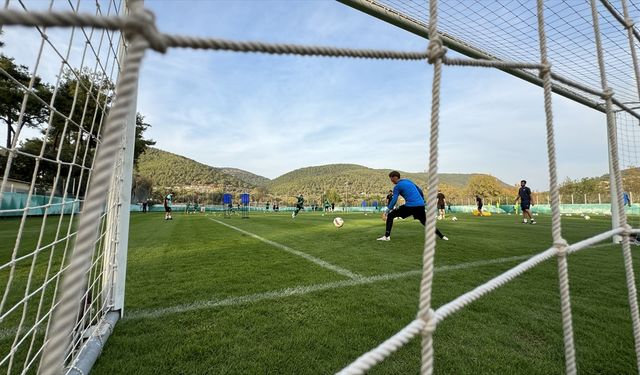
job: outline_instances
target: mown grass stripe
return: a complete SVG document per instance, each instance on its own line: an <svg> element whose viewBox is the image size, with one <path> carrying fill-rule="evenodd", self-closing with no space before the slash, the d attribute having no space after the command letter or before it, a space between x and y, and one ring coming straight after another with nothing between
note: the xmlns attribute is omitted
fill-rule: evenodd
<svg viewBox="0 0 640 375"><path fill-rule="evenodd" d="M303 258L317 265L330 270L354 280L362 278L362 276L343 268L298 250L293 249L285 245L272 241L250 232L212 218L210 220L256 239L287 252Z"/></svg>
<svg viewBox="0 0 640 375"><path fill-rule="evenodd" d="M159 318L168 315L203 309L231 306L252 303L264 300L268 300L303 295L315 292L347 287L356 286L417 276L421 274L423 270L414 270L404 272L385 274L373 276L314 285L300 286L254 294L227 298L223 299L202 301L162 308L133 311L129 311L123 320L128 320L154 318ZM521 256L515 256L449 265L440 266L435 268L435 272L443 272L503 263L517 261L529 258L532 255L523 255Z"/></svg>

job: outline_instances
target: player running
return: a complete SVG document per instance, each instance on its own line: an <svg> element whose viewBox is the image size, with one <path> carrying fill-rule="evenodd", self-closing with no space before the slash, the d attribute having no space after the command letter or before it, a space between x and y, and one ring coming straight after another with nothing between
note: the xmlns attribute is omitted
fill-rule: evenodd
<svg viewBox="0 0 640 375"><path fill-rule="evenodd" d="M302 194L300 194L297 198L296 208L292 214L292 219L294 219L296 217L300 210L304 210L304 199Z"/></svg>

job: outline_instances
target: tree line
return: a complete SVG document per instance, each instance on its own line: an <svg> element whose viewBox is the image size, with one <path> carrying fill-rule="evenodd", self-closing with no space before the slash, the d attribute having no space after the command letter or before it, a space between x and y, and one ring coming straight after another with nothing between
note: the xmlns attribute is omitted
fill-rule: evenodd
<svg viewBox="0 0 640 375"><path fill-rule="evenodd" d="M55 195L84 196L94 155L99 144L99 134L113 102L115 84L103 73L92 73L88 69L76 70L66 69L55 86L44 81L41 77L32 75L27 66L17 64L13 58L0 54L0 66L7 74L0 75L0 122L4 125L6 134L5 151L0 154L0 175L4 175L5 169L9 167L9 178L27 182L35 180L36 193L42 194L53 191ZM145 122L143 115L137 114L136 120L135 161L155 141L144 138L144 133L151 125ZM19 133L28 128L39 130L36 136L22 137ZM11 163L7 165L10 149L14 150Z"/></svg>

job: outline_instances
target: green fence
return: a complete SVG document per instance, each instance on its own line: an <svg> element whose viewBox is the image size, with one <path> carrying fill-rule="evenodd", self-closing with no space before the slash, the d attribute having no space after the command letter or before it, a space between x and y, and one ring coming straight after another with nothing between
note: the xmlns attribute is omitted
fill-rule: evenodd
<svg viewBox="0 0 640 375"><path fill-rule="evenodd" d="M381 207L376 208L371 206L366 207L358 206L350 206L346 207L340 206L336 206L334 212L362 212L371 213L380 212ZM204 208L206 212L221 212L227 209L224 205L201 205L200 208ZM257 204L252 203L248 208L248 211L254 212L262 212L267 211L264 204ZM181 204L172 204L172 212L186 212L186 204L179 203ZM164 212L164 206L161 204L155 204L147 208L147 211L152 212ZM142 212L142 204L130 204L130 212ZM296 208L293 206L280 206L279 211L281 212L292 211ZM239 207L234 204L233 209L235 211L242 209L242 206ZM323 211L323 207L319 207L314 211L319 212ZM311 206L306 206L305 211L311 211ZM269 212L273 212L272 205L268 211ZM191 205L190 209L193 209L193 205Z"/></svg>
<svg viewBox="0 0 640 375"><path fill-rule="evenodd" d="M611 214L610 204L560 204L561 214ZM510 205L484 205L482 210L497 214L516 214L516 206ZM351 207L336 206L334 212L361 212L372 213L381 212L373 207L349 206ZM474 205L452 205L446 212L461 213L469 213L478 208ZM551 214L551 207L547 204L539 204L531 207L531 213L547 214ZM628 215L640 215L640 204L634 204L630 206L625 206L625 210ZM199 207L204 207L206 212L220 212L225 210L225 206L221 205L207 205ZM174 204L172 208L173 212L186 212L186 204ZM249 206L249 211L254 212L258 212L265 211L265 206L261 204L255 205ZM160 204L156 204L147 209L151 212L164 212L164 207ZM142 206L138 204L133 204L129 207L131 212L138 212L142 211ZM281 212L293 210L296 207L281 206L279 210ZM519 204L517 207L517 213L521 214ZM311 211L310 207L305 207L305 211ZM238 206L234 206L232 210L238 210ZM272 207L268 212L273 212Z"/></svg>
<svg viewBox="0 0 640 375"><path fill-rule="evenodd" d="M560 210L561 214L611 214L611 208L610 204L560 204ZM508 205L502 205L498 206L492 205L483 205L483 211L488 211L495 214L506 213L516 214L516 208L519 215L521 212L520 206ZM551 214L551 206L547 204L539 204L531 207L531 213L547 214ZM451 206L451 212L470 213L477 208L475 205L463 205L459 206ZM633 204L630 206L625 206L626 215L640 215L640 204Z"/></svg>
<svg viewBox="0 0 640 375"><path fill-rule="evenodd" d="M0 217L19 216L23 215L24 209L28 207L27 212L28 215L44 215L46 210L48 215L53 215L62 213L66 214L77 213L80 209L80 202L70 198L54 197L39 195L32 195L30 198L27 193L18 193L4 192L0 204Z"/></svg>

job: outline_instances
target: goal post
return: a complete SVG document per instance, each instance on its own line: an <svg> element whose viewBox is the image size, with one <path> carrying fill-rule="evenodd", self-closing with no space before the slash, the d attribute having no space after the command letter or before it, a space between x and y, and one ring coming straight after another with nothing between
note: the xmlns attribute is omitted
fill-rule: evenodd
<svg viewBox="0 0 640 375"><path fill-rule="evenodd" d="M126 271L128 252L128 239L130 219L130 211L132 184L136 128L137 88L137 82L134 96L126 123L122 152L123 157L121 178L122 180L119 195L119 222L117 226L118 230L116 244L116 253L114 266L113 305L113 310L120 311L120 318L124 313L124 306L126 275Z"/></svg>
<svg viewBox="0 0 640 375"><path fill-rule="evenodd" d="M614 167L613 163L618 162L614 157L612 153L612 148L610 142L607 142L608 169L609 167L609 185L610 197L611 209L612 229L620 227L620 212L621 208L618 201L616 194L617 189L618 185L614 171ZM622 235L613 235L612 238L612 242L617 244L622 241ZM617 134L613 134L612 137L617 137Z"/></svg>
<svg viewBox="0 0 640 375"><path fill-rule="evenodd" d="M0 140L0 219L4 228L15 228L13 238L0 245L0 373L54 373L60 368L43 363L44 354L56 329L56 315L66 317L69 324L63 331L65 343L59 346L57 359L65 372L87 374L97 358L115 323L123 314L130 203L136 123L136 103L126 95L135 97L136 87L125 90L115 88L125 64L131 43L120 30L94 27L51 28L36 25L23 32L34 41L35 52L13 57L0 48L0 92L5 105L0 111L0 125L5 138ZM133 0L68 3L66 11L74 14L87 13L100 17L126 16ZM78 293L63 301L69 287L64 282L78 257L79 235L84 230L95 234L87 244L86 266L72 284ZM22 5L10 2L8 10L28 12L43 10L44 3L27 2ZM114 160L109 168L99 167L100 149L109 147L108 135L117 133L112 149L102 153ZM98 179L105 193L92 201L88 198ZM81 226L82 219L91 210L96 220ZM127 106L118 108L118 98L123 95ZM3 35L7 36L16 31L3 27Z"/></svg>

